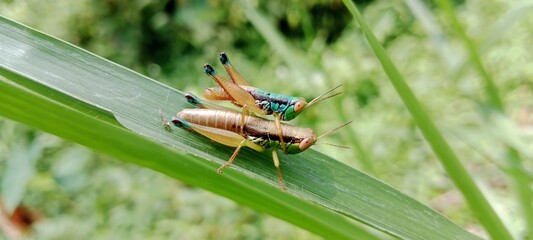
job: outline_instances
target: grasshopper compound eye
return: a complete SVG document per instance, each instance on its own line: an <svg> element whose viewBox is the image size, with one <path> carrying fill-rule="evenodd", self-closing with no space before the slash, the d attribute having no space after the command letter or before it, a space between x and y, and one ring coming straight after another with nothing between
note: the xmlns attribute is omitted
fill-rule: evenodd
<svg viewBox="0 0 533 240"><path fill-rule="evenodd" d="M307 102L304 100L300 100L296 102L294 106L294 110L297 114L298 113L302 111L306 108Z"/></svg>
<svg viewBox="0 0 533 240"><path fill-rule="evenodd" d="M311 146L316 142L316 138L305 138L301 143L300 141L299 148L302 152L303 151L307 149Z"/></svg>

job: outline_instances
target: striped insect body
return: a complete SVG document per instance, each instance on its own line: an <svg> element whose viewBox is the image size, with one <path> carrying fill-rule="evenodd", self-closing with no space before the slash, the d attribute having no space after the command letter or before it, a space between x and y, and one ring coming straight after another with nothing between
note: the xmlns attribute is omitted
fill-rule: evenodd
<svg viewBox="0 0 533 240"><path fill-rule="evenodd" d="M276 128L271 121L261 118L253 116L244 116L245 125L242 131L240 125L243 115L237 112L217 109L185 109L173 116L171 122L177 127L198 133L214 141L227 146L237 147L229 160L216 171L220 174L223 169L231 164L242 147L248 147L261 152L265 150L272 150L272 157L278 173L278 182L282 190L285 190L279 165L279 158L276 150L281 148L281 143L278 139ZM312 129L298 127L286 124L282 124L282 128L285 134L283 137L286 143L286 154L296 154L306 150L317 141L317 137Z"/></svg>

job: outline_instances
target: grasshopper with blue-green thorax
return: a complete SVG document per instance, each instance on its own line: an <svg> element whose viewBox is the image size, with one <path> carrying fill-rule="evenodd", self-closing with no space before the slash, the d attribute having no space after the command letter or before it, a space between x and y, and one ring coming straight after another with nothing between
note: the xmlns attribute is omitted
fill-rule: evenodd
<svg viewBox="0 0 533 240"><path fill-rule="evenodd" d="M221 87L215 88L209 88L204 91L204 95L207 99L214 100L226 100L230 101L235 105L242 108L243 116L248 112L252 112L259 115L273 115L277 130L277 134L280 138L282 151L285 151L285 144L283 140L283 129L281 126L281 121L288 121L293 119L309 107L321 101L341 93L327 95L341 86L341 84L324 93L309 102L302 98L279 94L253 87L248 83L232 65L227 55L223 51L220 55L219 59L232 81L230 82L216 72L210 64L203 65L205 73L213 79Z"/></svg>

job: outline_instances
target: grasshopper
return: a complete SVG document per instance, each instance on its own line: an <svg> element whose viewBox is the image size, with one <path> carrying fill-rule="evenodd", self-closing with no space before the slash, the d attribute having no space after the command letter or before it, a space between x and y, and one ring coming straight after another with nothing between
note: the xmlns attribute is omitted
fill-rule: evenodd
<svg viewBox="0 0 533 240"><path fill-rule="evenodd" d="M323 100L339 95L341 92L327 95L342 86L341 84L318 96L309 102L302 98L275 93L257 88L251 86L234 67L226 54L222 52L219 57L220 62L222 63L232 82L227 80L216 72L212 66L208 64L204 65L204 72L215 81L221 87L215 88L209 88L204 91L204 95L207 99L214 100L226 100L230 101L235 105L242 108L242 114L244 115L249 112L252 112L259 115L273 115L275 121L276 131L281 143L281 147L284 152L286 151L285 144L283 140L283 129L281 125L281 121L288 121L295 118L307 108ZM240 126L244 125L243 121Z"/></svg>
<svg viewBox="0 0 533 240"><path fill-rule="evenodd" d="M221 174L223 169L231 165L242 147L248 147L260 152L267 150L272 150L272 156L274 164L277 170L278 183L282 191L286 190L282 177L277 149L281 148L281 141L277 135L278 131L277 126L270 121L262 118L224 109L209 109L204 105L193 94L186 95L187 100L200 108L194 109L184 109L172 117L171 121L175 126L190 131L198 133L214 141L227 146L236 147L235 151L227 162L217 169L217 173ZM283 123L280 125L283 132L282 138L286 145L284 152L286 154L296 154L306 150L314 144L318 139L328 135L352 122L349 122L340 126L317 137L313 130L309 128L303 128Z"/></svg>

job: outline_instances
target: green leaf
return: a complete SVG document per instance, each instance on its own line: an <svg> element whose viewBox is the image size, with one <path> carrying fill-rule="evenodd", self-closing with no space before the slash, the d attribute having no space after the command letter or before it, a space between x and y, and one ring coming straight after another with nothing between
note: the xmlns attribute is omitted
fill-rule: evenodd
<svg viewBox="0 0 533 240"><path fill-rule="evenodd" d="M477 239L436 212L381 182L313 150L309 150L299 155L281 156L281 166L288 192L284 193L279 190L270 153L260 153L247 149L240 153L234 164L221 175L216 174L216 168L230 157L234 149L214 143L199 135L177 129L169 133L163 128L159 112L167 116L190 106L179 92L64 42L45 35L6 19L0 17L0 77L0 114L76 142L126 161L153 169L190 184L232 199L241 204L275 216L329 239L378 239L346 216L397 237L411 239Z"/></svg>

